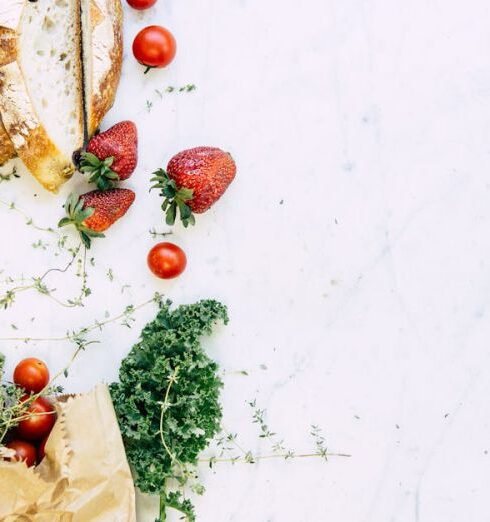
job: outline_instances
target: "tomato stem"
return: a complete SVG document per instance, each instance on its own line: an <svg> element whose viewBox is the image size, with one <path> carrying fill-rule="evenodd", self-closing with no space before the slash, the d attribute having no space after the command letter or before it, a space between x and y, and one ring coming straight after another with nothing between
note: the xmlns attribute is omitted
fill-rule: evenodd
<svg viewBox="0 0 490 522"><path fill-rule="evenodd" d="M153 66L149 66L147 65L145 70L144 73L145 74L147 74L150 70L154 68Z"/></svg>

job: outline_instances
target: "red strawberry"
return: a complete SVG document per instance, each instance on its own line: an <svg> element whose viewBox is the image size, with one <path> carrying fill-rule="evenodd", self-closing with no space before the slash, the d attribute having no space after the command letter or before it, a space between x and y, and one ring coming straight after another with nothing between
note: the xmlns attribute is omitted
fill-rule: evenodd
<svg viewBox="0 0 490 522"><path fill-rule="evenodd" d="M79 232L82 240L86 247L90 249L92 237L104 237L102 232L109 228L112 224L124 215L135 200L135 194L132 190L116 188L105 191L95 190L79 196L73 193L69 197L65 205L67 216L59 221L58 226L74 225Z"/></svg>
<svg viewBox="0 0 490 522"><path fill-rule="evenodd" d="M137 130L135 124L130 121L124 121L115 125L106 131L94 136L89 142L86 151L81 156L80 171L90 174L89 181L96 183L99 189L106 190L113 187L115 181L128 179L135 170L137 163Z"/></svg>
<svg viewBox="0 0 490 522"><path fill-rule="evenodd" d="M235 177L236 171L236 165L231 155L218 148L210 147L198 147L180 152L171 159L167 167L167 171L160 169L154 173L152 180L157 183L151 188L161 188L161 194L165 199L161 207L166 213L166 222L170 225L174 224L178 208L184 227L196 223L192 213L202 213L206 211L221 197Z"/></svg>

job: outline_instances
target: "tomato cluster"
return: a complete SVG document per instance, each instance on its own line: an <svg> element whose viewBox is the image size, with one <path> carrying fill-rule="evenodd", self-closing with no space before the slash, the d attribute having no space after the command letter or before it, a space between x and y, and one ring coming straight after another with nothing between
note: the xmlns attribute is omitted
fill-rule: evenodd
<svg viewBox="0 0 490 522"><path fill-rule="evenodd" d="M45 455L45 445L56 420L55 408L49 399L41 395L49 383L49 370L44 362L35 358L28 358L23 360L16 366L13 377L14 383L26 393L20 399L21 404L26 403L27 409L23 409L17 425L9 435L10 439L6 446L15 451L14 461L24 461L30 467L41 461Z"/></svg>

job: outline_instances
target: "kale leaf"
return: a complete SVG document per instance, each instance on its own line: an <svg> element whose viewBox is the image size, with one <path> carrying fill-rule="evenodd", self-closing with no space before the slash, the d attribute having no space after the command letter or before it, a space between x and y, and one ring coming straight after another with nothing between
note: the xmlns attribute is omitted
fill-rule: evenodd
<svg viewBox="0 0 490 522"><path fill-rule="evenodd" d="M228 322L226 307L215 300L204 300L194 304L180 306L174 310L170 310L170 302L163 303L157 317L143 328L140 340L123 361L119 373L120 382L111 384L110 388L128 459L133 471L136 486L145 493L159 494L161 498L160 520L165 520L165 506L179 509L189 521L195 519L194 510L188 499L184 499L181 489L170 491L169 479L173 479L181 487L195 479L198 456L220 429L221 416L220 393L223 384L217 373L218 365L204 352L199 339L205 334L210 334L218 321Z"/></svg>

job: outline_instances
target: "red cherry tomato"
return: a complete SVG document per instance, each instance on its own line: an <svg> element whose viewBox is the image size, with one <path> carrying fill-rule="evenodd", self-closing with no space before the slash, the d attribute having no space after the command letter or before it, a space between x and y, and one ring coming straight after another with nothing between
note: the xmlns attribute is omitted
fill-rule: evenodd
<svg viewBox="0 0 490 522"><path fill-rule="evenodd" d="M11 460L18 461L25 461L26 465L30 467L36 464L36 460L37 456L36 448L31 444L27 442L20 440L13 440L6 444L6 447L11 449L15 451L15 455Z"/></svg>
<svg viewBox="0 0 490 522"><path fill-rule="evenodd" d="M13 380L18 386L29 392L38 393L42 391L46 387L49 382L49 370L44 362L36 358L26 358L18 363L14 371Z"/></svg>
<svg viewBox="0 0 490 522"><path fill-rule="evenodd" d="M183 250L175 244L167 242L162 242L154 246L149 252L147 260L150 270L158 277L164 279L169 279L177 277L185 270L187 262L186 256Z"/></svg>
<svg viewBox="0 0 490 522"><path fill-rule="evenodd" d="M174 37L170 31L160 26L148 26L140 31L135 38L133 44L133 54L137 60L148 68L146 72L151 68L162 68L170 64L174 58L176 53L176 42Z"/></svg>
<svg viewBox="0 0 490 522"><path fill-rule="evenodd" d="M157 0L127 0L128 4L133 8L139 10L143 10L147 9L151 7L155 4Z"/></svg>
<svg viewBox="0 0 490 522"><path fill-rule="evenodd" d="M38 447L37 453L38 461L39 462L40 462L44 459L45 455L45 448L49 435L48 435L42 439Z"/></svg>
<svg viewBox="0 0 490 522"><path fill-rule="evenodd" d="M31 441L36 441L41 439L49 434L56 420L55 410L51 402L47 399L43 397L38 397L31 402L25 415L34 414L19 422L17 429L17 434L23 439ZM23 396L20 402L24 402L30 398L27 396Z"/></svg>

